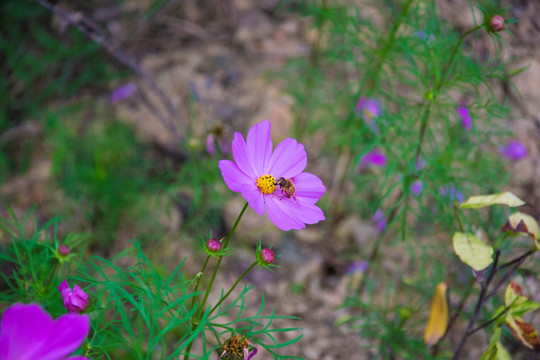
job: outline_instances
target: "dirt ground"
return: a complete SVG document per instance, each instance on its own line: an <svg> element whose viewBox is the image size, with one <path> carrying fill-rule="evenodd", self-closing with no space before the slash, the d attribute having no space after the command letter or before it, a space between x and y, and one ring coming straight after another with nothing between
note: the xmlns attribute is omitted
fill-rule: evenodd
<svg viewBox="0 0 540 360"><path fill-rule="evenodd" d="M197 98L194 131L202 140L210 127L221 122L232 130L244 132L252 125L264 119L272 119L274 143L290 135L293 119L294 100L284 92L284 84L271 75L289 59L308 55L313 35L308 21L295 15L277 11L279 0L244 0L172 1L148 22L110 16L115 11L137 13L145 4L145 0L120 5L102 0L103 7L93 6L90 13L84 13L104 26L130 55L140 59L141 68L151 76L176 109L180 128L186 127L192 117L189 99ZM336 321L348 313L339 308L347 291L345 270L349 263L340 259L329 258L318 244L325 241L317 227L287 234L285 238L272 226L267 226L253 213L247 213L244 237L255 229L263 229L263 240L273 242L282 256L279 260L281 267L275 274L255 273L247 279L265 294L268 308L274 307L277 314L299 316L301 321L288 321L289 325L303 327L303 339L286 349L288 353L309 359L332 360L359 360L375 358L356 331L345 326L336 326ZM513 79L519 93L500 84L493 84L494 91L508 94L515 109L506 124L529 149L528 159L509 165L509 171L520 175L513 178L510 190L531 203L533 215L540 219L540 28L540 1L505 1L512 6L510 13L520 21L510 26L513 34L503 51L505 59L516 59L516 67L528 65L528 70ZM0 195L7 199L18 214L23 214L34 203L46 203L54 195L45 190L51 176L50 159L42 155L34 157L32 165L27 173L0 186ZM135 126L140 137L165 149L173 149L179 136L174 135L145 103L127 100L115 107L118 116ZM353 233L361 234L354 240L361 246L369 243L376 234L376 229L369 219L351 217L344 222L341 232L331 238L337 247ZM454 20L457 29L462 30L472 26L473 20L466 0L439 0L441 15ZM228 269L219 281L224 284L231 283L245 266L241 259L250 255L241 250L237 265ZM148 95L148 101L166 115L167 109L144 81L136 82ZM223 206L229 227L243 202L239 198ZM186 246L177 244L163 250L171 257L190 251ZM304 284L303 290L295 295L290 292L293 284ZM42 131L30 120L25 123L27 131ZM187 265L188 270L199 271L195 260ZM173 234L180 224L173 221L169 223ZM489 48L489 39L476 46ZM467 359L477 358L477 353L471 352ZM263 352L256 359L268 358ZM534 297L540 300L538 292Z"/></svg>

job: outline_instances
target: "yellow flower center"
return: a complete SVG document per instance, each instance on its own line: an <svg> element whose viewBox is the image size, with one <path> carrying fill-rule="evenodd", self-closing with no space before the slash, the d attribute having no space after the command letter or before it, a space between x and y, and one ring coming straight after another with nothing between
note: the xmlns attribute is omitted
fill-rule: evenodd
<svg viewBox="0 0 540 360"><path fill-rule="evenodd" d="M271 194L275 191L276 187L276 181L273 175L263 175L257 179L257 186L261 191L264 194Z"/></svg>

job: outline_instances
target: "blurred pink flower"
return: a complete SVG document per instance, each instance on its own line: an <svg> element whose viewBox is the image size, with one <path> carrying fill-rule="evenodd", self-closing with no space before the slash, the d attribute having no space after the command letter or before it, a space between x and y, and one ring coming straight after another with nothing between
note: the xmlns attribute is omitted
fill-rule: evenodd
<svg viewBox="0 0 540 360"><path fill-rule="evenodd" d="M251 207L260 215L264 215L266 210L271 221L280 229L286 231L293 229L298 230L304 228L306 224L313 224L325 219L322 209L315 205L326 189L322 182L317 176L303 171L307 164L307 155L302 144L293 139L288 138L279 143L274 150L270 134L271 123L266 120L255 125L249 130L246 142L241 134L237 132L232 143L233 156L235 161L223 160L219 161L219 166L226 184L232 191L241 193Z"/></svg>
<svg viewBox="0 0 540 360"><path fill-rule="evenodd" d="M379 232L380 233L381 233L385 230L387 225L387 221L386 216L383 211L379 209L380 210L377 210L373 217L373 221L374 221Z"/></svg>
<svg viewBox="0 0 540 360"><path fill-rule="evenodd" d="M365 123L374 133L379 134L379 128L374 119L381 114L381 108L379 102L376 100L369 98L360 97L355 108L355 112L358 116L363 118Z"/></svg>
<svg viewBox="0 0 540 360"><path fill-rule="evenodd" d="M499 152L504 156L512 160L519 160L524 158L528 156L528 151L524 144L515 140L513 140L508 142L506 146L499 147Z"/></svg>
<svg viewBox="0 0 540 360"><path fill-rule="evenodd" d="M377 100L370 98L360 97L357 103L356 109L355 110L357 115L364 117L365 120L372 120L381 114L380 104Z"/></svg>
<svg viewBox="0 0 540 360"><path fill-rule="evenodd" d="M91 360L82 356L68 357L83 343L90 329L90 321L88 315L70 314L64 314L54 321L50 316L39 304L25 304L17 303L12 305L4 312L0 326L0 360L35 360Z"/></svg>
<svg viewBox="0 0 540 360"><path fill-rule="evenodd" d="M421 180L417 180L413 182L410 187L411 192L416 196L420 195L421 191L422 192L423 187L423 183Z"/></svg>
<svg viewBox="0 0 540 360"><path fill-rule="evenodd" d="M385 155L380 151L375 149L374 149L362 156L361 161L361 165L371 163L377 166L381 167L386 165L387 164L387 160Z"/></svg>
<svg viewBox="0 0 540 360"><path fill-rule="evenodd" d="M450 185L447 185L443 187L441 185L440 190L441 197L442 196L448 196L452 201L457 199L459 203L461 203L465 201L465 197L462 192L458 191L455 186L454 183L450 183Z"/></svg>
<svg viewBox="0 0 540 360"><path fill-rule="evenodd" d="M468 108L465 106L459 106L456 112L460 116L461 120L462 127L469 132L472 128L472 121Z"/></svg>
<svg viewBox="0 0 540 360"><path fill-rule="evenodd" d="M79 313L85 311L89 304L89 299L88 294L81 289L78 285L74 285L73 291L68 284L67 279L65 279L58 288L61 293L65 308L70 312L75 312Z"/></svg>
<svg viewBox="0 0 540 360"><path fill-rule="evenodd" d="M126 99L132 95L137 91L137 86L134 82L130 82L120 87L119 87L112 92L111 93L109 97L109 101L113 104L116 104Z"/></svg>
<svg viewBox="0 0 540 360"><path fill-rule="evenodd" d="M355 261L347 267L346 273L349 274L358 273L356 272L362 273L366 271L369 265L367 261L362 260L359 260Z"/></svg>
<svg viewBox="0 0 540 360"><path fill-rule="evenodd" d="M419 30L421 31L416 31L413 35L419 39L424 41L427 44L425 45L430 45L435 41L435 37L433 34L429 34L424 31L423 31Z"/></svg>

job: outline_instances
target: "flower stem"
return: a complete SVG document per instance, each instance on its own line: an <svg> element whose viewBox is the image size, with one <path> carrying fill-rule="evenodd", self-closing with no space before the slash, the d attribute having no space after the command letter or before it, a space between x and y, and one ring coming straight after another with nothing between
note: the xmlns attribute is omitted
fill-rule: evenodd
<svg viewBox="0 0 540 360"><path fill-rule="evenodd" d="M224 300L229 296L239 283L249 272L252 268L256 266L258 262L256 261L250 265L240 276L229 290L211 310L210 309L209 315L213 313Z"/></svg>
<svg viewBox="0 0 540 360"><path fill-rule="evenodd" d="M196 293L198 289L200 282L210 258L210 257L208 254L207 256L203 266L201 270L198 274L198 278L197 278L195 287L193 293ZM197 296L196 295L192 297L192 301L191 306L193 308L195 300Z"/></svg>
<svg viewBox="0 0 540 360"><path fill-rule="evenodd" d="M55 259L55 262L52 270L46 284L46 288L48 288L50 285L58 267L59 261L58 259Z"/></svg>
<svg viewBox="0 0 540 360"><path fill-rule="evenodd" d="M192 329L195 329L203 314L206 303L211 290L220 267L224 255L220 255L207 288L201 305L198 312L195 320L192 325ZM248 203L246 202L235 222L223 245L223 249L226 249L230 240L236 229L242 217L248 206ZM188 360L193 341L187 347L185 355L183 360Z"/></svg>
<svg viewBox="0 0 540 360"><path fill-rule="evenodd" d="M377 60L374 65L370 70L365 72L361 85L354 96L356 101L365 90L366 92L366 97L370 97L374 90L377 82L373 80L378 78L382 68L395 42L396 35L414 0L408 0L394 22L389 34L388 39L381 47L380 53L376 56ZM339 206L345 185L346 180L350 171L352 160L354 157L350 147L345 145L340 151L340 155L337 164L343 164L342 170L338 167L334 177L332 189L330 194L332 206L328 215L328 220L333 227L334 220L339 217L337 213L339 210ZM347 125L350 126L349 122Z"/></svg>

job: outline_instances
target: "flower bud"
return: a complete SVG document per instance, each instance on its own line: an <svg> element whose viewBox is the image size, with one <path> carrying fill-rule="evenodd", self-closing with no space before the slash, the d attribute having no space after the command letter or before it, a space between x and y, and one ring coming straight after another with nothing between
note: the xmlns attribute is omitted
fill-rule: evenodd
<svg viewBox="0 0 540 360"><path fill-rule="evenodd" d="M58 288L61 293L62 298L64 302L64 305L67 310L72 313L79 313L85 311L89 304L89 299L88 294L83 291L78 285L74 285L73 291L68 284L67 279L65 279Z"/></svg>
<svg viewBox="0 0 540 360"><path fill-rule="evenodd" d="M65 257L69 255L71 251L70 252L70 248L66 245L60 245L58 249L58 253L62 256Z"/></svg>
<svg viewBox="0 0 540 360"><path fill-rule="evenodd" d="M494 32L498 32L504 29L505 20L502 16L498 15L493 15L495 16L492 16L489 22L489 26L490 30Z"/></svg>
<svg viewBox="0 0 540 360"><path fill-rule="evenodd" d="M262 261L268 265L273 263L275 259L275 255L273 251L269 248L265 248L261 250L261 257Z"/></svg>
<svg viewBox="0 0 540 360"><path fill-rule="evenodd" d="M209 252L215 253L221 250L222 248L222 243L218 240L214 238L212 238L207 241L206 246Z"/></svg>
<svg viewBox="0 0 540 360"><path fill-rule="evenodd" d="M279 268L279 266L274 264L273 263L278 256L275 255L274 251L270 248L262 248L261 241L259 240L256 251L256 258L259 268L259 272L263 267L272 271L270 268L274 267Z"/></svg>

